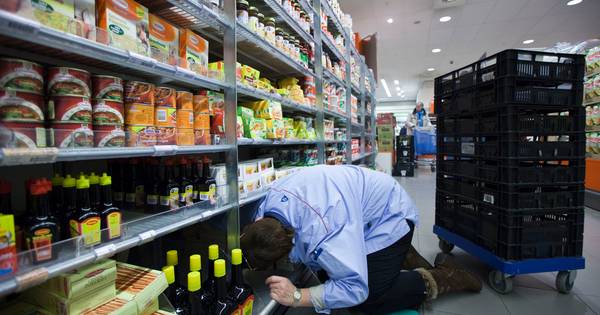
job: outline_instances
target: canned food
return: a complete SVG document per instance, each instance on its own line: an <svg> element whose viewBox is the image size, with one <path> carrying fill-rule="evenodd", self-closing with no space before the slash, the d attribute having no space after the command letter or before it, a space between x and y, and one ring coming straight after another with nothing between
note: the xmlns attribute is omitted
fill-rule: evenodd
<svg viewBox="0 0 600 315"><path fill-rule="evenodd" d="M158 127L177 127L177 111L175 108L167 107L155 107L155 125Z"/></svg>
<svg viewBox="0 0 600 315"><path fill-rule="evenodd" d="M210 113L209 108L209 100L207 95L193 95L193 109L196 114L200 113L204 113L208 114Z"/></svg>
<svg viewBox="0 0 600 315"><path fill-rule="evenodd" d="M23 120L44 121L44 102L42 94L36 94L28 92L11 90L6 90L0 89L0 120Z"/></svg>
<svg viewBox="0 0 600 315"><path fill-rule="evenodd" d="M194 130L192 129L177 129L177 137L176 141L177 145L184 146L191 146L195 144L194 134Z"/></svg>
<svg viewBox="0 0 600 315"><path fill-rule="evenodd" d="M156 144L156 138L157 132L154 126L136 125L130 125L125 127L126 138L126 142L127 146L136 147L152 146Z"/></svg>
<svg viewBox="0 0 600 315"><path fill-rule="evenodd" d="M199 130L210 129L210 115L207 113L196 113L194 119L194 129Z"/></svg>
<svg viewBox="0 0 600 315"><path fill-rule="evenodd" d="M193 94L189 92L185 91L177 91L177 109L192 110L194 109L193 102Z"/></svg>
<svg viewBox="0 0 600 315"><path fill-rule="evenodd" d="M52 95L76 95L89 97L91 95L90 88L90 73L84 70L74 68L60 67L53 67L48 69L48 92Z"/></svg>
<svg viewBox="0 0 600 315"><path fill-rule="evenodd" d="M28 148L32 149L40 147L47 147L46 136L46 130L44 127L42 122L26 122L24 121L14 122L5 121L0 123L0 138L3 139L1 147L16 148Z"/></svg>
<svg viewBox="0 0 600 315"><path fill-rule="evenodd" d="M118 101L106 99L102 99L100 100L94 100L92 107L93 121L94 125L124 125L124 107L123 103Z"/></svg>
<svg viewBox="0 0 600 315"><path fill-rule="evenodd" d="M90 123L92 120L92 108L88 97L77 95L61 95L59 96L52 96L48 103L48 113L49 119L52 119L56 121L69 121Z"/></svg>
<svg viewBox="0 0 600 315"><path fill-rule="evenodd" d="M154 125L154 107L146 104L135 103L133 104L125 104L125 123L129 125Z"/></svg>
<svg viewBox="0 0 600 315"><path fill-rule="evenodd" d="M51 124L50 133L50 137L51 145L60 148L74 148L93 147L94 141L94 133L89 127L89 123L71 122L55 122Z"/></svg>
<svg viewBox="0 0 600 315"><path fill-rule="evenodd" d="M194 141L196 145L208 145L212 144L210 130L206 129L204 130L194 130Z"/></svg>
<svg viewBox="0 0 600 315"><path fill-rule="evenodd" d="M157 127L156 142L157 145L175 145L176 143L176 139L177 129L172 127Z"/></svg>
<svg viewBox="0 0 600 315"><path fill-rule="evenodd" d="M167 87L156 87L155 92L155 106L160 106L167 107L176 108L176 104L177 102L175 89Z"/></svg>
<svg viewBox="0 0 600 315"><path fill-rule="evenodd" d="M1 58L0 61L0 89L6 89L8 88L22 91L26 91L39 94L43 93L44 83L43 70L45 69L39 64L21 59Z"/></svg>
<svg viewBox="0 0 600 315"><path fill-rule="evenodd" d="M136 103L154 105L154 90L155 88L153 84L144 82L136 81L127 81L125 84L125 96L124 94L125 103Z"/></svg>
<svg viewBox="0 0 600 315"><path fill-rule="evenodd" d="M125 133L121 125L94 125L94 147L123 147L125 144Z"/></svg>
<svg viewBox="0 0 600 315"><path fill-rule="evenodd" d="M194 127L194 113L192 110L188 110L178 109L177 112L177 127L183 129L193 129Z"/></svg>
<svg viewBox="0 0 600 315"><path fill-rule="evenodd" d="M104 75L94 75L92 77L93 99L105 99L123 102L123 83L121 78L112 76Z"/></svg>

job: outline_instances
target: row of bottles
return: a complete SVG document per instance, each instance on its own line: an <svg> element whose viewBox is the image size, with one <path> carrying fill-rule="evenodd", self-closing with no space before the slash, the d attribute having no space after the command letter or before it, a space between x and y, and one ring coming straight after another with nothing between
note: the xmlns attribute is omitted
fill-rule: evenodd
<svg viewBox="0 0 600 315"><path fill-rule="evenodd" d="M191 255L189 259L189 271L186 278L187 282L186 286L182 284L181 270L178 262L177 251L173 250L167 252L167 265L163 267L169 286L165 294L174 305L176 315L201 315L205 314L216 315L251 315L254 298L252 289L244 283L242 271L242 251L234 248L231 253L232 274L231 281L228 286L226 275L226 261L219 258L219 245L210 245L208 253L208 277L203 283L201 279L201 255Z"/></svg>

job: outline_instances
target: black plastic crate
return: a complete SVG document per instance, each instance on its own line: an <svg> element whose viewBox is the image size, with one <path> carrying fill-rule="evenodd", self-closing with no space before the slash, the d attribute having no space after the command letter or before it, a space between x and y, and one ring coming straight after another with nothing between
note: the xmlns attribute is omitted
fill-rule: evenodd
<svg viewBox="0 0 600 315"><path fill-rule="evenodd" d="M451 194L460 194L460 188L458 184L459 182L455 176L449 176L443 175L438 173L438 175L436 179L436 187L438 191L443 191L447 192Z"/></svg>
<svg viewBox="0 0 600 315"><path fill-rule="evenodd" d="M414 140L413 136L397 136L396 139L396 146L399 147L414 147Z"/></svg>
<svg viewBox="0 0 600 315"><path fill-rule="evenodd" d="M453 232L455 224L456 220L455 213L456 197L439 192L436 195L436 202L435 217L436 225L443 227Z"/></svg>
<svg viewBox="0 0 600 315"><path fill-rule="evenodd" d="M583 85L579 83L541 82L523 82L511 77L503 78L489 82L478 87L473 102L478 106L472 110L487 110L491 109L502 108L507 104L519 104L570 107L580 106L582 101L583 93Z"/></svg>
<svg viewBox="0 0 600 315"><path fill-rule="evenodd" d="M473 155L481 157L492 158L502 157L507 158L549 159L572 159L585 156L585 140L580 136L566 141L548 141L553 139L530 139L526 138L519 141L509 141L499 140L499 138L487 141L474 143L470 142L464 142L460 144L461 154L468 155ZM528 141L530 140L538 140L536 141Z"/></svg>
<svg viewBox="0 0 600 315"><path fill-rule="evenodd" d="M407 177L414 177L414 172L415 166L413 162L399 162L395 164L397 165L394 169L394 176Z"/></svg>
<svg viewBox="0 0 600 315"><path fill-rule="evenodd" d="M484 181L514 184L531 185L541 184L556 185L570 185L583 183L585 176L585 167L583 161L525 161L512 163L508 163L492 161L482 161L478 167L477 177Z"/></svg>
<svg viewBox="0 0 600 315"><path fill-rule="evenodd" d="M400 159L408 159L413 160L414 158L414 147L397 147L397 158Z"/></svg>
<svg viewBox="0 0 600 315"><path fill-rule="evenodd" d="M478 201L488 205L509 210L532 209L559 209L583 207L584 203L584 192L583 185L563 186L519 186L507 184L497 184L480 182Z"/></svg>

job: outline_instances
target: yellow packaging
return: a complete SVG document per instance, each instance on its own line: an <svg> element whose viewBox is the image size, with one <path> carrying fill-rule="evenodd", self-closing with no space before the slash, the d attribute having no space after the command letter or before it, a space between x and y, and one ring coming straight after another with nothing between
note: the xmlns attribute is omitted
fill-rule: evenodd
<svg viewBox="0 0 600 315"><path fill-rule="evenodd" d="M158 127L177 127L177 111L175 108L167 107L155 107L155 125Z"/></svg>
<svg viewBox="0 0 600 315"><path fill-rule="evenodd" d="M260 178L261 184L261 186L264 187L270 186L276 179L275 171L273 170L269 172L264 173L266 174L261 174L261 180Z"/></svg>
<svg viewBox="0 0 600 315"><path fill-rule="evenodd" d="M109 45L115 47L123 49L146 56L150 56L149 27L149 16L147 8L132 0L98 0L97 7L98 26L107 31Z"/></svg>
<svg viewBox="0 0 600 315"><path fill-rule="evenodd" d="M95 263L60 275L47 281L39 286L46 292L51 293L64 298L73 299L77 299L82 296L106 286L113 286L116 278L116 261L108 259L101 262Z"/></svg>
<svg viewBox="0 0 600 315"><path fill-rule="evenodd" d="M196 115L200 113L204 113L208 114L210 113L209 108L209 100L208 95L193 95L192 102L193 106L193 110Z"/></svg>
<svg viewBox="0 0 600 315"><path fill-rule="evenodd" d="M177 145L184 146L191 146L195 144L195 136L194 129L178 129L177 132Z"/></svg>
<svg viewBox="0 0 600 315"><path fill-rule="evenodd" d="M52 314L34 305L18 301L14 302L2 307L2 314L5 315L47 315Z"/></svg>
<svg viewBox="0 0 600 315"><path fill-rule="evenodd" d="M62 297L52 293L47 292L44 288L39 287L35 287L24 292L22 296L24 301L38 306L51 313L51 314L62 315L70 315L79 314L87 310L90 310L115 297L115 286L111 284L92 291L76 299L70 299Z"/></svg>
<svg viewBox="0 0 600 315"><path fill-rule="evenodd" d="M135 302L126 300L121 298L117 295L118 296L110 300L91 310L83 312L82 315L137 315L137 307Z"/></svg>
<svg viewBox="0 0 600 315"><path fill-rule="evenodd" d="M179 51L179 29L156 15L150 14L149 19L150 50L152 59L153 58L160 62L172 65L178 65Z"/></svg>
<svg viewBox="0 0 600 315"><path fill-rule="evenodd" d="M259 189L262 188L261 182L261 178L259 177L257 177L253 179L245 179L244 182L244 187L245 193L250 193Z"/></svg>
<svg viewBox="0 0 600 315"><path fill-rule="evenodd" d="M35 0L22 0L20 1L16 1L16 4L12 6L8 4L2 6L2 9L34 21L36 21L43 25L65 32L76 34L77 23L74 18L75 12L74 0L47 0L43 1Z"/></svg>
<svg viewBox="0 0 600 315"><path fill-rule="evenodd" d="M194 129L199 130L205 130L210 129L210 115L207 113L196 113L194 117Z"/></svg>
<svg viewBox="0 0 600 315"><path fill-rule="evenodd" d="M208 58L209 42L189 29L181 29L179 49L180 66L204 76L208 76Z"/></svg>
<svg viewBox="0 0 600 315"><path fill-rule="evenodd" d="M168 287L167 281L163 272L142 267L121 263L117 263L117 272L116 287L120 298L130 301L136 302L138 314L146 312L146 314L150 314L158 309L157 297Z"/></svg>
<svg viewBox="0 0 600 315"><path fill-rule="evenodd" d="M241 70L241 74L242 82L251 86L257 86L260 78L260 71L257 70L251 67L246 65L242 65Z"/></svg>
<svg viewBox="0 0 600 315"><path fill-rule="evenodd" d="M11 214L0 214L0 275L10 274L16 271L18 266L17 258L15 233L14 216Z"/></svg>
<svg viewBox="0 0 600 315"><path fill-rule="evenodd" d="M272 157L268 157L270 158L266 158L258 160L257 161L258 167L261 174L269 173L273 171L274 171L274 161Z"/></svg>
<svg viewBox="0 0 600 315"><path fill-rule="evenodd" d="M144 104L136 103L131 104L125 104L125 124L130 125L154 125L154 117L155 115L153 106Z"/></svg>
<svg viewBox="0 0 600 315"><path fill-rule="evenodd" d="M270 139L283 139L285 135L285 130L284 125L282 120L276 119L268 119L267 121L266 119L267 131L267 138Z"/></svg>
<svg viewBox="0 0 600 315"><path fill-rule="evenodd" d="M177 109L190 110L194 110L193 99L193 94L189 92L185 91L177 91L176 106Z"/></svg>
<svg viewBox="0 0 600 315"><path fill-rule="evenodd" d="M177 128L182 129L193 129L194 127L194 112L191 110L178 109L177 112ZM198 128L201 129L203 128Z"/></svg>

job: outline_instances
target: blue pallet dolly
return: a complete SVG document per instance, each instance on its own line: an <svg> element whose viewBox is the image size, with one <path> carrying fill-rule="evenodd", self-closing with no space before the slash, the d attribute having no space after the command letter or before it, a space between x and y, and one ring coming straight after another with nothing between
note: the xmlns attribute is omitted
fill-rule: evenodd
<svg viewBox="0 0 600 315"><path fill-rule="evenodd" d="M488 283L494 290L502 294L506 294L512 291L513 286L512 280L516 275L558 271L555 283L557 290L561 293L565 294L570 292L573 287L575 279L577 275L577 270L585 268L585 258L581 257L564 257L537 259L529 259L517 261L505 260L495 255L489 251L470 241L462 237L439 226L434 225L433 232L439 237L439 247L441 251L447 254L456 246L468 253L478 258L494 269L488 274Z"/></svg>

